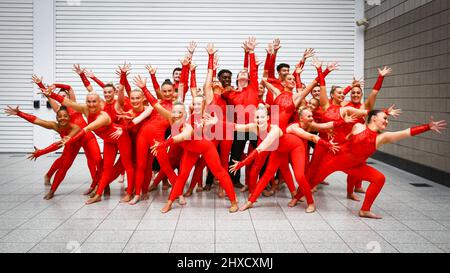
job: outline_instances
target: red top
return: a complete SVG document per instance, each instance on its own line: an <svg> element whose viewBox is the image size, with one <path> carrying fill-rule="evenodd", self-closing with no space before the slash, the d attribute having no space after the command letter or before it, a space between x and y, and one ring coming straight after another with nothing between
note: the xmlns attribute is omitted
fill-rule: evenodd
<svg viewBox="0 0 450 273"><path fill-rule="evenodd" d="M279 106L279 127L283 130L281 131L285 132L288 125L291 120L291 119L294 114L296 109L293 100L293 96L292 92L284 91L282 93L277 96L273 104Z"/></svg>
<svg viewBox="0 0 450 273"><path fill-rule="evenodd" d="M82 114L76 111L71 108L67 108L67 110L70 116L70 122L73 123L77 125L82 129L86 127L87 125L87 124L82 115Z"/></svg>
<svg viewBox="0 0 450 273"><path fill-rule="evenodd" d="M356 104L350 101L346 106L351 107L358 109L362 109L362 103L356 103ZM357 119L357 123L365 124L365 119L364 117L360 117Z"/></svg>
<svg viewBox="0 0 450 273"><path fill-rule="evenodd" d="M125 122L120 120L119 120L117 116L119 114L115 108L115 106L117 101L115 98L112 103L105 103L103 110L105 112L109 115L113 123L123 124ZM123 108L124 107L123 111L127 112L128 111L132 109L131 102L130 104L130 99L127 97L125 97L124 104Z"/></svg>
<svg viewBox="0 0 450 273"><path fill-rule="evenodd" d="M350 134L354 124L352 123L347 123L344 125L340 126L337 128L333 129L334 137L333 137L335 142L339 144L344 144L347 140L346 138L348 134ZM323 113L322 118L322 122L324 123L334 121L338 121L343 120L343 119L340 113L341 106L334 105L330 105L330 107Z"/></svg>
<svg viewBox="0 0 450 273"><path fill-rule="evenodd" d="M368 128L364 131L356 135L352 135L348 142L342 146L342 153L347 153L352 154L354 161L361 163L365 162L376 150L376 141L378 133L373 131Z"/></svg>
<svg viewBox="0 0 450 273"><path fill-rule="evenodd" d="M116 131L116 128L115 128L113 123L109 123L111 124L102 127L98 129L94 130L95 134L96 134L106 142L116 143L117 141L118 140L111 139L110 135ZM96 113L98 114L89 114L88 117L88 122L89 124L96 120L98 116L101 113Z"/></svg>
<svg viewBox="0 0 450 273"><path fill-rule="evenodd" d="M273 78L268 78L267 82L271 84L281 92L285 91L284 90L284 87L281 82L280 80ZM272 92L268 91L266 98L266 103L269 105L273 105L274 103L273 95Z"/></svg>

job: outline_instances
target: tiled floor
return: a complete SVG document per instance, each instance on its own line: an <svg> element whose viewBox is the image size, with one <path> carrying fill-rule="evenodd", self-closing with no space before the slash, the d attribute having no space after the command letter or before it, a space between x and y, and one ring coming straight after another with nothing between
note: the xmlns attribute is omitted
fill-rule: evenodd
<svg viewBox="0 0 450 273"><path fill-rule="evenodd" d="M375 161L373 165L387 176L387 182L372 210L384 216L382 220L362 219L356 216L361 203L345 200L345 180L343 174L337 173L326 179L332 186L323 186L315 196L319 211L313 214L304 214L304 203L295 208L287 208L289 197L286 189L271 198L262 197L253 210L229 215L227 211L228 202L217 198L213 192L196 194L188 200L188 205L182 208L177 204L169 214L162 215L159 211L168 197L168 192L154 192L150 200L134 206L118 203L123 185L114 182L112 189L112 198L90 206L84 206L85 197L81 195L88 185L89 178L84 157L80 155L53 200L45 202L42 198L47 189L43 184L42 175L56 157L44 157L35 162L26 161L24 156L0 155L0 171L2 175L0 183L0 252L149 252L153 253L200 252L242 252L246 253L275 252L301 253L314 252L450 252L450 189ZM429 183L431 188L418 188L411 186L412 182ZM243 204L247 194L238 193L239 199Z"/></svg>

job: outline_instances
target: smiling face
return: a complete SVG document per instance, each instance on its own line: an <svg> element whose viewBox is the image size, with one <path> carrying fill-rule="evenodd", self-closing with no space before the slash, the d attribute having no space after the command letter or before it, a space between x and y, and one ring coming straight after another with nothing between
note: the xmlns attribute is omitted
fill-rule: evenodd
<svg viewBox="0 0 450 273"><path fill-rule="evenodd" d="M58 123L60 127L66 127L70 122L70 116L67 110L59 110L56 117Z"/></svg>
<svg viewBox="0 0 450 273"><path fill-rule="evenodd" d="M263 128L267 126L268 125L269 117L266 109L260 108L258 108L255 113L255 122L259 128Z"/></svg>
<svg viewBox="0 0 450 273"><path fill-rule="evenodd" d="M175 104L172 108L171 114L172 118L172 120L174 123L178 122L185 121L186 113L184 105L179 104Z"/></svg>
<svg viewBox="0 0 450 273"><path fill-rule="evenodd" d="M227 88L227 87L231 86L231 81L232 75L230 73L226 72L225 72L220 75L219 80L221 83L223 88Z"/></svg>
<svg viewBox="0 0 450 273"><path fill-rule="evenodd" d="M290 73L290 69L288 67L284 67L282 68L278 71L280 78L280 79L285 80L286 78Z"/></svg>
<svg viewBox="0 0 450 273"><path fill-rule="evenodd" d="M143 105L144 99L143 93L140 91L135 91L137 90L130 92L130 102L134 110L138 110L142 109Z"/></svg>
<svg viewBox="0 0 450 273"><path fill-rule="evenodd" d="M164 84L161 88L162 95L164 100L172 100L174 95L174 86L171 84Z"/></svg>
<svg viewBox="0 0 450 273"><path fill-rule="evenodd" d="M108 85L104 87L103 92L106 103L112 103L114 101L114 97L116 92L116 90L114 86L110 86Z"/></svg>
<svg viewBox="0 0 450 273"><path fill-rule="evenodd" d="M314 87L311 94L312 94L313 98L318 99L320 99L320 88L321 87L317 86L315 87Z"/></svg>
<svg viewBox="0 0 450 273"><path fill-rule="evenodd" d="M177 70L175 71L174 71L173 75L173 79L175 82L179 82L180 80L181 74L181 70Z"/></svg>
<svg viewBox="0 0 450 273"><path fill-rule="evenodd" d="M345 96L342 88L340 87L336 87L334 91L331 96L335 104L340 105L344 100Z"/></svg>
<svg viewBox="0 0 450 273"><path fill-rule="evenodd" d="M312 112L308 109L302 109L300 113L300 121L305 124L308 125L312 123L314 121Z"/></svg>
<svg viewBox="0 0 450 273"><path fill-rule="evenodd" d="M86 98L86 103L89 113L96 113L100 111L101 109L100 98L98 94L94 94L90 93L92 94L88 94Z"/></svg>
<svg viewBox="0 0 450 273"><path fill-rule="evenodd" d="M319 107L319 101L317 99L313 98L309 100L307 104L307 108L312 112L316 111Z"/></svg>
<svg viewBox="0 0 450 273"><path fill-rule="evenodd" d="M258 86L258 95L259 97L263 97L265 93L265 89L263 85L260 83Z"/></svg>
<svg viewBox="0 0 450 273"><path fill-rule="evenodd" d="M362 96L362 92L361 88L358 87L354 87L351 92L351 101L356 104L361 103Z"/></svg>
<svg viewBox="0 0 450 273"><path fill-rule="evenodd" d="M290 75L287 75L283 83L284 86L291 90L295 88L296 87L296 83L295 78L294 76L289 74Z"/></svg>
<svg viewBox="0 0 450 273"><path fill-rule="evenodd" d="M204 105L204 99L201 97L198 96L193 99L193 113L197 115L201 115L203 113Z"/></svg>
<svg viewBox="0 0 450 273"><path fill-rule="evenodd" d="M388 120L388 116L387 114L383 112L379 112L378 114L373 116L370 123L375 125L378 131L382 131L385 130L389 122Z"/></svg>

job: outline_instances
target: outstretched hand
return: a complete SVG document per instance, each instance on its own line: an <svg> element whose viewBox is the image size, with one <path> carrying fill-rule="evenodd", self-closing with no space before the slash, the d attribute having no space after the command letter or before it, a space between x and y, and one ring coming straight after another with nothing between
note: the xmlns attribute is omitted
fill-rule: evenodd
<svg viewBox="0 0 450 273"><path fill-rule="evenodd" d="M382 69L378 69L379 75L383 77L384 77L392 73L392 69L386 66L387 67L385 67Z"/></svg>
<svg viewBox="0 0 450 273"><path fill-rule="evenodd" d="M161 144L161 143L155 140L154 139L154 144L151 148L151 152L153 156L157 156L158 150Z"/></svg>
<svg viewBox="0 0 450 273"><path fill-rule="evenodd" d="M74 64L73 67L73 71L79 75L83 74L84 72L85 74L85 68L81 68L79 64Z"/></svg>
<svg viewBox="0 0 450 273"><path fill-rule="evenodd" d="M7 105L7 108L5 110L6 115L9 116L16 116L18 115L20 111L19 106L17 106L14 108L10 107L12 106Z"/></svg>
<svg viewBox="0 0 450 273"><path fill-rule="evenodd" d="M441 131L446 129L447 124L445 120L436 121L436 123L433 119L433 117L430 117L430 121L429 126L430 126L430 130L432 130L440 134L441 134Z"/></svg>
<svg viewBox="0 0 450 273"><path fill-rule="evenodd" d="M146 85L147 79L145 78L143 78L139 75L134 78L134 84L140 88L142 89L147 86Z"/></svg>
<svg viewBox="0 0 450 273"><path fill-rule="evenodd" d="M233 159L233 163L235 163L229 167L229 172L233 174L234 176L236 173L240 168L239 164L240 162Z"/></svg>
<svg viewBox="0 0 450 273"><path fill-rule="evenodd" d="M398 117L402 112L402 110L401 109L397 109L395 108L395 104L394 104L390 107L386 110L386 111L389 116Z"/></svg>
<svg viewBox="0 0 450 273"><path fill-rule="evenodd" d="M154 74L156 74L157 70L157 68L150 65L146 65L145 68L147 69L149 73L153 75Z"/></svg>
<svg viewBox="0 0 450 273"><path fill-rule="evenodd" d="M36 160L39 156L38 154L39 150L38 148L34 146L34 152L27 154L30 155L26 158L32 161L36 161Z"/></svg>
<svg viewBox="0 0 450 273"><path fill-rule="evenodd" d="M36 83L34 84L38 84L42 83L43 79L42 75L40 78L36 75L33 74L32 77L32 82Z"/></svg>

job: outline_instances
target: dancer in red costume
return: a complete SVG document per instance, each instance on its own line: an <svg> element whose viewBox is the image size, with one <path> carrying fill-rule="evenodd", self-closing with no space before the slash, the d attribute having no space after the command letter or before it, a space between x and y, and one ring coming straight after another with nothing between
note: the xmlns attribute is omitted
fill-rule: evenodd
<svg viewBox="0 0 450 273"><path fill-rule="evenodd" d="M182 197L183 190L192 168L201 155L205 160L208 167L219 180L220 184L225 190L231 202L230 212L236 212L238 208L235 192L230 178L227 172L220 164L220 159L214 144L210 141L203 138L201 117L193 117L188 124L186 121L186 112L183 104L178 102L173 107L171 112L164 108L150 93L145 86L145 81L138 76L135 80L138 86L142 88L150 104L164 117L169 121L172 127L172 137L168 140L163 142L159 142L155 140L155 144L152 148L152 153L157 155L161 153L165 153L167 148L174 143L180 143L184 150L183 156L181 162L180 172L173 187L166 205L160 212L166 213L170 210L175 199L180 198L180 204L184 205L185 201ZM184 83L184 81L180 82L180 89ZM193 125L196 129L194 133Z"/></svg>
<svg viewBox="0 0 450 273"><path fill-rule="evenodd" d="M82 142L82 147L85 152L87 163L90 173L92 179L92 183L89 189L83 195L89 195L97 185L101 175L102 160L99 146L95 137L93 137L86 141ZM70 108L66 108L70 116L70 122L77 125L82 129L88 125L81 114ZM53 84L52 87L56 88L60 88L59 95L66 97L76 102L76 96L71 86L63 84ZM53 164L45 176L45 185L50 185L50 180L51 178L61 166L63 159L61 155ZM46 88L42 81L44 79L33 75L32 78L33 82L40 88ZM55 101L50 99L49 102L55 114L59 111L60 107Z"/></svg>
<svg viewBox="0 0 450 273"><path fill-rule="evenodd" d="M314 186L331 174L337 171L341 171L353 176L358 179L364 180L370 182L359 216L369 218L381 219L381 217L371 212L371 206L380 192L385 182L385 176L380 172L371 166L367 165L366 161L377 149L383 145L391 143L432 130L440 133L441 130L445 129L446 123L445 121L434 122L432 119L429 124L413 127L402 131L379 133L385 130L388 124L388 115L386 111L374 110L369 113L367 120L367 125L356 123L352 130L349 141L342 146L340 151L335 155L327 154L322 162L319 172L313 174L309 169L307 176L310 182L311 186ZM300 192L291 202L291 206L295 205L301 196Z"/></svg>
<svg viewBox="0 0 450 273"><path fill-rule="evenodd" d="M86 104L79 104L55 94L51 88L44 91L46 96L57 101L63 105L72 108L76 111L81 113L87 116L88 124L83 130L73 138L76 139L91 131L95 132L98 136L104 140L104 149L103 172L96 194L85 203L90 204L101 201L101 196L105 188L112 180L114 174L120 174L117 169L123 165L127 173L128 181L127 195L120 201L127 202L131 200L134 190L134 168L132 162L132 153L131 140L127 132L122 129L119 125L114 124L109 114L101 110L101 100L99 95L95 93L88 94L86 98ZM122 164L114 165L118 150L120 153L120 159ZM121 85L119 93L123 92L124 87Z"/></svg>
<svg viewBox="0 0 450 273"><path fill-rule="evenodd" d="M60 135L61 139L69 138L74 136L82 130L77 124L71 122L71 118L68 110L64 107L60 107L57 113L57 122L43 120L31 115L20 111L18 105L15 109L9 106L5 111L8 116L17 116L22 118L31 123L47 129L57 131ZM68 170L70 169L82 145L87 145L95 137L91 134L84 134L83 137L72 143L65 145L59 166L49 192L45 195L44 199L49 200L53 198L56 191L59 186L64 179ZM41 156L55 151L64 145L63 141L59 141L44 149L37 149L35 146L35 150L29 157L29 159L34 160Z"/></svg>
<svg viewBox="0 0 450 273"><path fill-rule="evenodd" d="M269 161L264 174L258 182L253 193L251 193L248 201L240 210L242 211L252 207L257 199L281 165L283 158L289 158L289 162L292 164L295 177L300 186L302 192L307 196L308 202L307 212L315 212L315 207L314 202L309 185L304 175L305 155L305 148L302 140L295 136L288 134L284 134L282 130L276 125L269 124L269 118L266 106L262 105L256 110L255 117L256 124L240 125L234 125L237 130L244 130L256 132L262 140L256 149L242 162L234 161L234 165L230 166L230 171L234 172L243 167L250 164L254 160L261 156L270 152ZM285 178L288 185L295 185L290 174L281 173ZM294 194L295 188L290 192ZM329 147L333 147L330 143Z"/></svg>
<svg viewBox="0 0 450 273"><path fill-rule="evenodd" d="M378 78L376 83L371 93L366 101L362 104L362 98L364 85L364 81L362 79L358 80L354 78L351 86L348 86L344 91L344 95L346 95L350 92L351 96L351 100L342 102L342 106L346 106L353 107L358 109L362 109L373 110L375 104L376 98L381 88L384 78L392 72L391 68L385 67L382 69L378 69ZM350 196L355 192L360 193L365 193L361 180L356 180L348 175L347 180L348 185L354 185L354 188L348 187L347 195ZM358 119L358 123L365 124L365 119L363 118ZM359 199L355 196L354 196L357 200Z"/></svg>

